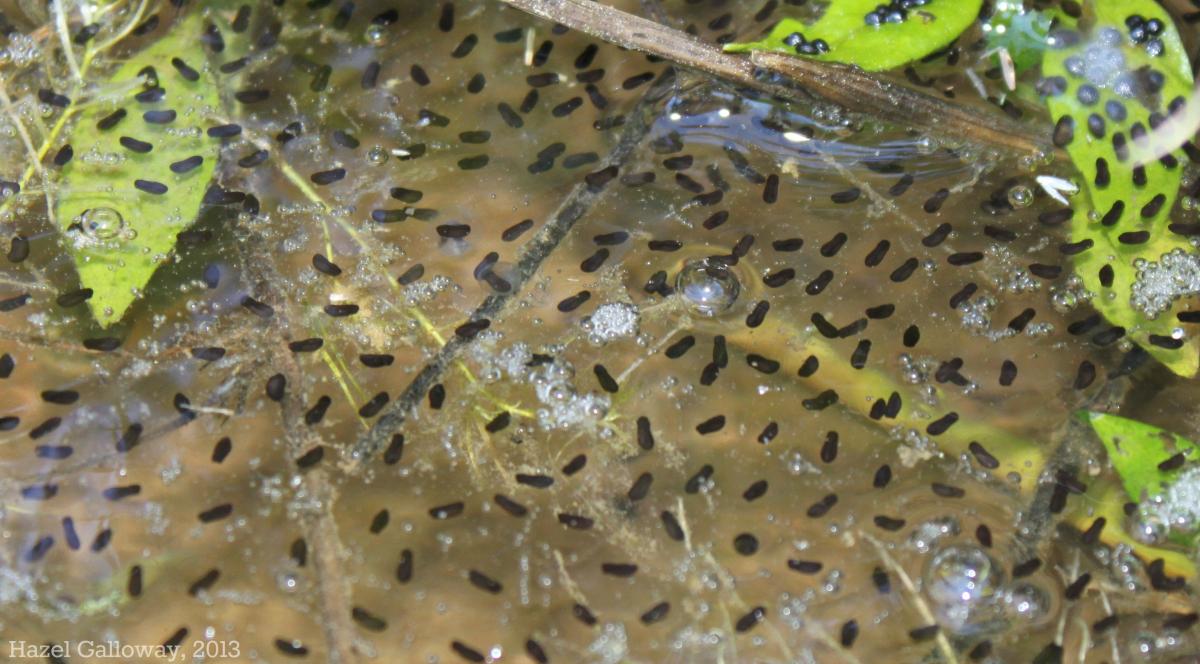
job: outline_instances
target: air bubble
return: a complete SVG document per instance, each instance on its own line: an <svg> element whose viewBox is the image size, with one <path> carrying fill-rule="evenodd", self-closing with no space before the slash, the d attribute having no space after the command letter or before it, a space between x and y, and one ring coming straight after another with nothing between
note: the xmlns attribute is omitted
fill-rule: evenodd
<svg viewBox="0 0 1200 664"><path fill-rule="evenodd" d="M367 156L368 162L374 165L381 165L387 162L389 158L389 153L383 146L377 145L369 149Z"/></svg>
<svg viewBox="0 0 1200 664"><path fill-rule="evenodd" d="M1030 627L1038 624L1051 615L1052 604L1049 596L1046 591L1037 585L1027 582L1021 582L1015 584L1004 593L1004 604L1010 619L1019 623L1019 627Z"/></svg>
<svg viewBox="0 0 1200 664"><path fill-rule="evenodd" d="M88 209L80 216L80 225L85 236L93 240L104 241L119 238L125 229L125 223L121 214L116 209L105 207Z"/></svg>
<svg viewBox="0 0 1200 664"><path fill-rule="evenodd" d="M300 579L296 574L290 573L282 573L277 576L277 584L280 590L289 594L296 592L300 586Z"/></svg>
<svg viewBox="0 0 1200 664"><path fill-rule="evenodd" d="M1143 506L1128 519L1127 530L1134 539L1145 544L1158 545L1166 543L1170 529L1169 525L1156 510Z"/></svg>
<svg viewBox="0 0 1200 664"><path fill-rule="evenodd" d="M1003 573L993 559L983 550L975 546L955 545L940 550L931 559L924 575L924 589L932 604L941 625L956 633L973 633L991 627L998 618L996 599L1002 593Z"/></svg>
<svg viewBox="0 0 1200 664"><path fill-rule="evenodd" d="M1034 194L1030 187L1023 185L1015 185L1008 190L1007 195L1007 199L1011 206L1016 209L1021 209L1029 206L1034 201Z"/></svg>
<svg viewBox="0 0 1200 664"><path fill-rule="evenodd" d="M740 294L741 286L736 274L726 265L710 259L700 259L688 262L679 273L676 283L677 290L694 311L704 316L715 316L729 310Z"/></svg>
<svg viewBox="0 0 1200 664"><path fill-rule="evenodd" d="M387 32L385 25L376 24L372 23L365 31L364 36L367 43L373 46L381 46L386 42Z"/></svg>

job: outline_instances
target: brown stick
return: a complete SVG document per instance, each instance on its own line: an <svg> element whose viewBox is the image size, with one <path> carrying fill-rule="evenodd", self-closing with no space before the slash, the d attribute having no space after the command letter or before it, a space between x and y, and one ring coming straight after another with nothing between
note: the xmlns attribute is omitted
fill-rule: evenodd
<svg viewBox="0 0 1200 664"><path fill-rule="evenodd" d="M317 600L327 644L327 661L337 664L351 664L359 660L354 650L355 630L351 621L350 588L344 569L344 552L334 517L332 513L337 494L324 469L314 468L303 476L303 482L316 507L300 515L301 529L311 551L317 590ZM290 456L294 460L323 442L310 428L303 425L304 407L296 393L289 389L281 404L281 416L285 425L287 447ZM302 384L302 370L282 339L276 346L276 356L282 365L289 385L298 386Z"/></svg>
<svg viewBox="0 0 1200 664"><path fill-rule="evenodd" d="M686 33L590 0L502 0L505 4L620 46L659 56L685 67L788 100L795 100L809 93L838 104L852 111L862 112L899 125L942 133L975 143L981 143L1023 156L1052 151L1048 138L1032 134L1028 128L1001 114L973 110L892 82L885 77L847 66L765 52L756 53L750 58L729 54ZM772 82L763 72L784 77L799 88Z"/></svg>
<svg viewBox="0 0 1200 664"><path fill-rule="evenodd" d="M826 99L851 110L867 114L903 126L950 135L974 142L986 144L1024 155L1053 153L1054 149L1048 137L1031 135L1027 126L1012 120L1006 115L949 102L851 66L769 52L756 52L750 57L753 63L786 76Z"/></svg>

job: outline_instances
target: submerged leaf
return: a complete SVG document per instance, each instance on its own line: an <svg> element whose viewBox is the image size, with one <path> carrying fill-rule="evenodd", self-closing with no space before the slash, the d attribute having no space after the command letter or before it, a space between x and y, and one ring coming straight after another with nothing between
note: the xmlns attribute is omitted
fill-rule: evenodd
<svg viewBox="0 0 1200 664"><path fill-rule="evenodd" d="M1156 498L1167 493L1172 482L1178 483L1188 461L1195 462L1200 456L1200 445L1183 437L1142 422L1106 413L1088 412L1080 414L1090 425L1102 442L1125 490L1124 496L1114 484L1099 487L1090 494L1096 500L1074 518L1076 525L1084 530L1096 517L1102 517L1115 525L1104 530L1102 540L1109 545L1126 544L1145 560L1163 559L1167 574L1193 578L1196 574L1195 564L1179 551L1155 546L1132 536L1126 528L1115 526L1128 520L1124 508L1128 500L1139 501L1154 506ZM1164 540L1187 546L1192 542L1194 534L1167 528Z"/></svg>
<svg viewBox="0 0 1200 664"><path fill-rule="evenodd" d="M887 70L923 57L948 45L973 23L979 15L982 0L932 0L921 6L899 11L904 15L901 22L889 22L887 12L879 13L879 0L846 0L831 3L817 21L810 25L788 18L781 20L765 38L756 42L729 44L724 49L729 52L743 52L764 50L811 55L820 59L856 65L870 71ZM809 44L822 39L829 48L824 52L787 44L792 33L800 33Z"/></svg>
<svg viewBox="0 0 1200 664"><path fill-rule="evenodd" d="M1144 543L1134 538L1126 529L1118 526L1127 520L1124 508L1126 497L1115 483L1101 481L1089 490L1089 500L1078 504L1069 517L1070 521L1081 531L1085 532L1100 520L1107 522L1098 539L1108 546L1124 545L1145 562L1163 560L1163 573L1172 576L1182 576L1187 579L1195 579L1197 572L1196 565L1185 553Z"/></svg>
<svg viewBox="0 0 1200 664"><path fill-rule="evenodd" d="M88 302L96 320L106 328L120 319L174 248L177 234L194 222L215 167L220 142L204 134L204 116L220 104L215 80L204 64L204 54L196 47L201 25L200 13L193 13L180 27L123 63L100 87L105 92L80 115L66 140L76 155L62 169L56 215L79 274L81 287L94 291ZM172 65L172 58L178 58L184 66Z"/></svg>
<svg viewBox="0 0 1200 664"><path fill-rule="evenodd" d="M1007 3L1001 5L983 26L989 47L1006 49L1011 57L1018 74L1039 64L1047 47L1047 40L1050 30L1052 19L1048 12L1026 10L1022 3Z"/></svg>
<svg viewBox="0 0 1200 664"><path fill-rule="evenodd" d="M1200 459L1200 446L1183 437L1142 422L1110 414L1090 412L1084 416L1106 448L1111 462L1131 499L1137 500L1158 495L1171 480L1180 473L1183 463L1159 466L1177 454L1183 454L1185 461Z"/></svg>
<svg viewBox="0 0 1200 664"><path fill-rule="evenodd" d="M1083 211L1077 210L1071 223L1072 244L1087 248L1074 255L1075 270L1094 297L1092 303L1110 322L1178 375L1193 376L1200 365L1200 344L1196 339L1180 340L1172 304L1189 290L1179 286L1171 271L1184 271L1197 259L1187 238L1169 231L1169 216L1179 190L1182 168L1176 155L1142 165L1133 162L1129 151L1169 114L1181 111L1192 88L1192 74L1185 51L1167 13L1153 1L1123 3L1096 3L1092 28L1072 46L1047 53L1043 65L1043 81L1059 84L1042 86L1052 92L1046 101L1055 125L1055 144L1065 149L1084 180L1089 206ZM1161 33L1134 41L1124 19L1133 13L1162 22ZM1061 43L1073 43L1075 32L1065 31L1056 36ZM1167 255L1170 265L1159 265Z"/></svg>

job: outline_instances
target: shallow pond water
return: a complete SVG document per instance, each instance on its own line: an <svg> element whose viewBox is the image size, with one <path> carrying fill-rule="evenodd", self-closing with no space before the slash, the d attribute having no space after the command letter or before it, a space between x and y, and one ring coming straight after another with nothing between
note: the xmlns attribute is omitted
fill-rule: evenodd
<svg viewBox="0 0 1200 664"><path fill-rule="evenodd" d="M812 99L774 99L489 2L267 3L0 2L6 114L0 124L0 181L24 184L5 190L0 225L11 249L0 265L0 642L75 646L66 661L90 661L84 641L173 646L198 661L578 662L1193 661L1200 649L1190 549L1177 543L1143 545L1130 535L1143 527L1097 437L1073 415L1080 410L1116 412L1196 440L1198 391L1100 318L1066 258L1070 236L1038 175L1072 178L1072 165L916 131ZM126 313L107 326L83 293L70 242L145 242L145 214L121 216L125 199L147 189L106 191L116 209L91 208L76 230L53 218L54 202L87 185L54 163L63 134L92 107L107 113L129 101L106 77L118 57L173 38L188 66L218 77L222 104L189 97L179 128L216 140L216 173L194 226L180 218L178 241ZM1000 96L1004 84L976 26L949 49L895 78L993 113L971 81ZM784 13L806 17L819 10L802 2L731 3L662 1L667 23L713 44L758 36ZM81 57L125 25L140 25L73 79L54 24L61 3L72 36L95 22L100 36L71 42ZM1039 101L1011 97L1032 134L1053 131ZM39 90L73 90L96 107L56 106ZM21 131L55 138L35 169ZM159 61L155 77L168 92L187 69ZM1171 220L1196 223L1195 201L1185 192ZM200 13L206 36L179 40L177 29ZM1197 165L1184 162L1184 189L1196 194ZM1193 53L1195 17L1178 25ZM77 143L74 160L107 158Z"/></svg>

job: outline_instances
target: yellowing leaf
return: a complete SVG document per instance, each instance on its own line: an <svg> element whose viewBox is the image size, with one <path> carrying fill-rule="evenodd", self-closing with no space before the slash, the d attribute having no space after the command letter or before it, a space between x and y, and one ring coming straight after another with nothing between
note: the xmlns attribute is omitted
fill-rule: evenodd
<svg viewBox="0 0 1200 664"><path fill-rule="evenodd" d="M1171 576L1182 576L1190 580L1195 578L1197 573L1196 564L1185 554L1179 551L1149 545L1134 538L1121 525L1127 518L1123 510L1126 499L1117 484L1101 480L1089 488L1088 495L1089 500L1077 502L1067 518L1079 531L1085 531L1099 518L1105 519L1106 525L1100 534L1100 541L1109 546L1126 545L1144 561L1163 560L1164 573Z"/></svg>
<svg viewBox="0 0 1200 664"><path fill-rule="evenodd" d="M82 287L94 291L88 303L97 321L106 327L118 321L142 291L159 265L170 257L178 234L195 220L217 161L219 141L206 135L204 118L220 107L216 84L198 42L202 26L199 12L195 12L169 34L122 64L107 80L100 83L94 99L76 121L66 141L74 150L74 158L64 166L58 186L56 215L63 243L74 259ZM186 75L171 62L177 56L194 72Z"/></svg>
<svg viewBox="0 0 1200 664"><path fill-rule="evenodd" d="M877 9L880 0L835 0L829 4L818 20L811 25L806 25L795 19L785 18L763 39L757 42L729 44L724 47L727 52L766 50L797 54L797 49L784 42L793 33L801 33L807 41L824 40L828 45L829 52L812 56L820 59L856 65L868 71L887 70L923 57L948 45L976 21L983 0L930 0L927 4L907 10L907 16L902 23L883 22L876 25L869 24L866 17Z"/></svg>
<svg viewBox="0 0 1200 664"><path fill-rule="evenodd" d="M1182 452L1186 461L1200 460L1200 446L1183 437L1142 422L1106 413L1084 412L1079 416L1090 425L1101 441L1125 491L1124 497L1114 484L1101 482L1089 492L1090 501L1071 518L1083 530L1098 516L1103 516L1110 525L1103 530L1102 539L1107 544L1126 544L1145 560L1163 559L1166 573L1193 578L1197 567L1179 551L1149 545L1132 537L1121 525L1127 521L1122 505L1128 500L1140 501L1160 495L1168 485L1178 477L1182 469L1164 470L1158 464ZM1185 544L1191 541L1192 535L1177 533L1171 536L1172 541Z"/></svg>

